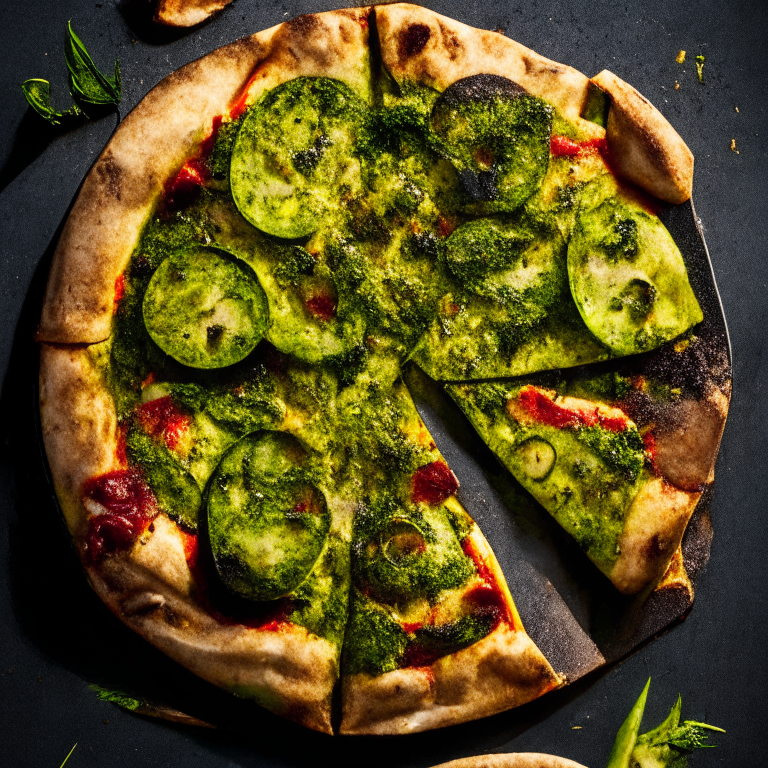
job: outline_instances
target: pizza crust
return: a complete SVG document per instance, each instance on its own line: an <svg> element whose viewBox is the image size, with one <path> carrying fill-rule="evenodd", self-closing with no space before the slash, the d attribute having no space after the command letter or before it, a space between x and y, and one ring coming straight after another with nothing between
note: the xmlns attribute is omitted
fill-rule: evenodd
<svg viewBox="0 0 768 768"><path fill-rule="evenodd" d="M160 0L155 13L155 21L171 27L190 27L201 23L227 6L233 0Z"/></svg>
<svg viewBox="0 0 768 768"><path fill-rule="evenodd" d="M676 404L664 423L654 432L656 436L655 463L658 474L645 483L631 504L619 542L620 554L608 576L617 588L625 594L634 594L658 583L665 575L676 552L679 548L686 528L706 487L713 483L715 466L729 405L729 395L712 385L707 395L698 400L685 399Z"/></svg>
<svg viewBox="0 0 768 768"><path fill-rule="evenodd" d="M92 344L110 337L116 280L126 267L148 217L152 214L167 182L172 179L210 131L214 117L225 114L253 77L252 89L268 88L301 75L325 74L347 80L358 92L369 68L367 9L354 9L299 17L221 48L171 74L152 89L120 125L85 180L54 252L37 339L47 343Z"/></svg>
<svg viewBox="0 0 768 768"><path fill-rule="evenodd" d="M337 648L329 641L311 634L302 627L287 624L278 631L267 631L236 624L222 624L211 617L195 598L194 584L185 559L182 535L176 525L161 514L154 522L152 534L139 540L130 552L106 558L100 566L87 568L91 584L99 596L118 618L164 653L200 677L243 698L252 699L271 711L320 732L331 733L331 698L338 671Z"/></svg>
<svg viewBox="0 0 768 768"><path fill-rule="evenodd" d="M103 474L117 468L117 421L113 399L93 361L98 352L94 349L43 344L41 348L39 394L43 440L53 483L68 529L77 542L85 535L86 515L82 505L81 494L83 483L91 477Z"/></svg>
<svg viewBox="0 0 768 768"><path fill-rule="evenodd" d="M687 145L658 109L630 85L606 69L590 80L611 97L606 130L611 165L621 175L665 202L678 204L690 199L692 192L694 157Z"/></svg>
<svg viewBox="0 0 768 768"><path fill-rule="evenodd" d="M583 768L585 767L568 759L546 754L520 753L512 754L494 754L468 757L441 764L433 768Z"/></svg>
<svg viewBox="0 0 768 768"><path fill-rule="evenodd" d="M573 68L552 61L499 33L476 29L416 5L400 3L375 7L376 22L384 65L396 81L412 80L442 91L457 80L477 74L495 74L511 79L534 95L545 99L558 108L565 118L573 122L589 136L599 137L604 134L603 128L580 117L588 93L589 79Z"/></svg>

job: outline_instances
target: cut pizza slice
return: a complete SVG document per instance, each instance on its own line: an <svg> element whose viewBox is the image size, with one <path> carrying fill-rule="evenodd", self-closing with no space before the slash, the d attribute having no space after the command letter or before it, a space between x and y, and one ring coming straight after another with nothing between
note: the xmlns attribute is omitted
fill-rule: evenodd
<svg viewBox="0 0 768 768"><path fill-rule="evenodd" d="M599 87L574 70L549 61L498 34L480 31L415 6L393 5L375 9L383 63L390 80L383 97L385 107L419 124L433 150L452 167L460 188L455 197L453 226L441 230L439 245L447 263L446 291L412 358L432 377L444 380L462 380L526 374L539 370L573 366L654 349L701 321L702 313L689 284L682 256L646 199L616 175L610 159L615 145L619 158L640 153L638 133L618 130L613 116L634 91L617 87L618 78L598 77ZM654 126L668 144L683 143L660 115ZM664 198L668 190L651 179L640 179L651 192ZM670 165L668 177L679 170Z"/></svg>
<svg viewBox="0 0 768 768"><path fill-rule="evenodd" d="M727 410L728 390L716 385L717 373L703 364L704 343L696 338L665 349L655 368L622 376L617 373L580 373L540 384L516 382L447 385L447 389L483 439L514 476L575 540L600 570L624 593L638 593L661 580L678 550L685 529L706 486L710 483ZM699 358L698 379L685 376L693 358Z"/></svg>
<svg viewBox="0 0 768 768"><path fill-rule="evenodd" d="M105 373L106 344L74 349L43 345L40 401L45 424L44 437L51 453L51 468L65 517L94 590L120 620L202 678L312 728L331 733L331 699L338 672L349 585L349 547L352 507L337 494L325 456L299 441L321 430L306 399L309 380L297 386L300 371L265 382L270 372L246 368L239 379L219 383L154 381L143 387L147 399L119 415ZM294 432L251 431L256 425L278 427ZM299 394L294 400L285 392L286 379Z"/></svg>
<svg viewBox="0 0 768 768"><path fill-rule="evenodd" d="M403 383L398 383L391 392L355 398L349 415L360 437L347 464L359 493L352 540L352 598L344 644L341 733L372 734L409 733L457 723L518 707L563 683L525 631L500 568L485 538L454 496L458 483L424 426Z"/></svg>

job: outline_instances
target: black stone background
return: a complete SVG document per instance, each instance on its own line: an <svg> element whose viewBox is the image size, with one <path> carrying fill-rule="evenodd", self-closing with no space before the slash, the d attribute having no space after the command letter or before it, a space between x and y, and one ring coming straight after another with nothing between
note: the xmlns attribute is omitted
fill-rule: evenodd
<svg viewBox="0 0 768 768"><path fill-rule="evenodd" d="M89 591L68 546L44 477L35 432L32 381L36 352L32 339L52 250L62 222L82 180L118 123L113 113L68 132L52 132L26 108L18 83L31 76L50 79L56 105L69 105L62 43L68 18L104 71L119 57L124 79L123 117L165 74L227 42L304 12L334 9L339 1L282 3L239 0L206 25L184 33L160 31L149 23L150 5L146 0L2 0L0 11L0 325L5 331L0 348L3 381L0 406L0 765L58 767L74 743L78 743L67 768L94 766L244 766L366 765L427 766L458 757L494 751L538 751L559 754L595 768L605 765L615 733L649 675L654 677L644 725L656 726L682 692L684 716L726 727L717 749L696 753L691 766L763 766L768 738L764 697L768 676L764 542L768 539L764 497L768 488L764 335L768 314L768 270L763 247L767 208L768 4L760 0L657 2L600 1L429 2L430 7L476 27L498 29L554 60L570 64L591 76L606 67L628 80L664 112L697 156L693 198L703 225L729 325L734 359L734 396L718 465L712 512L715 534L709 563L697 581L698 597L689 618L626 660L521 709L442 731L391 739L323 737L298 728L254 707L238 733L195 729L133 715L96 698L87 684L122 685L151 677L168 702L184 708L183 693L197 684L111 618ZM225 705L220 693L198 685L212 712ZM704 86L696 80L694 56L706 55ZM681 47L689 53L685 64L677 65L674 58ZM740 155L729 150L735 137Z"/></svg>

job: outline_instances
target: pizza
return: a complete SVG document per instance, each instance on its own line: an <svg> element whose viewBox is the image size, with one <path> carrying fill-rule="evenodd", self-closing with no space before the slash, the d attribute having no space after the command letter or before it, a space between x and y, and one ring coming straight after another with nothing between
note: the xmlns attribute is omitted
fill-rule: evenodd
<svg viewBox="0 0 768 768"><path fill-rule="evenodd" d="M39 327L41 424L50 470L65 519L93 589L120 620L200 677L308 727L331 734L334 690L341 686L340 733L397 734L450 725L519 706L567 683L528 636L492 549L456 495L460 485L417 412L400 370L415 364L446 389L508 470L557 521L621 592L636 593L685 578L678 549L686 525L711 477L730 393L729 366L695 331L704 316L678 247L656 215L660 202L679 203L691 196L692 156L672 127L636 91L606 71L591 80L500 35L471 28L411 4L306 15L226 46L168 76L126 117L86 179L55 250Z"/></svg>

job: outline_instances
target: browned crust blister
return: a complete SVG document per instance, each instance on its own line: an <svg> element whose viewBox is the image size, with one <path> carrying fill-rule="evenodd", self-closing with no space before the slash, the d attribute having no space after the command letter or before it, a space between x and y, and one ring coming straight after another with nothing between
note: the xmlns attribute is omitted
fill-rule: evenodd
<svg viewBox="0 0 768 768"><path fill-rule="evenodd" d="M268 89L299 75L337 77L368 101L372 98L368 25L371 9L364 8L303 16L225 46L169 75L147 94L121 124L85 180L56 247L37 336L41 344L40 402L44 442L53 480L70 531L82 554L87 518L81 496L84 481L118 468L116 413L100 359L112 329L116 285L165 187L210 131L214 117L224 114L247 91L249 103ZM331 732L331 694L339 671L335 646L300 629L270 632L217 622L200 603L184 553L182 533L162 515L130 551L111 556L98 568L86 566L95 591L121 620L199 676L319 731ZM477 543L503 587L513 618L479 643L422 669L404 669L374 678L355 676L345 682L342 731L349 733L404 733L461 722L520 705L563 683L522 627L492 552L477 530ZM552 103L587 136L602 137L606 131L580 117L590 85L589 78L573 69L553 62L499 34L477 30L417 6L401 4L375 8L383 65L396 80L412 79L442 90L460 78L483 73L505 76ZM691 157L679 136L638 93L605 71L592 81L612 98L606 136L619 171L661 199L678 201L690 193ZM176 24L194 24L226 4L226 0L203 0L186 6L163 0L157 11ZM676 547L701 489L675 489L679 496L661 548ZM656 503L650 493L637 502L623 547L639 555L641 534ZM569 762L531 762L536 756L520 756L518 762L486 763L491 766L568 766ZM672 473L686 473L672 447L661 455ZM621 577L629 585L637 575L631 566Z"/></svg>

